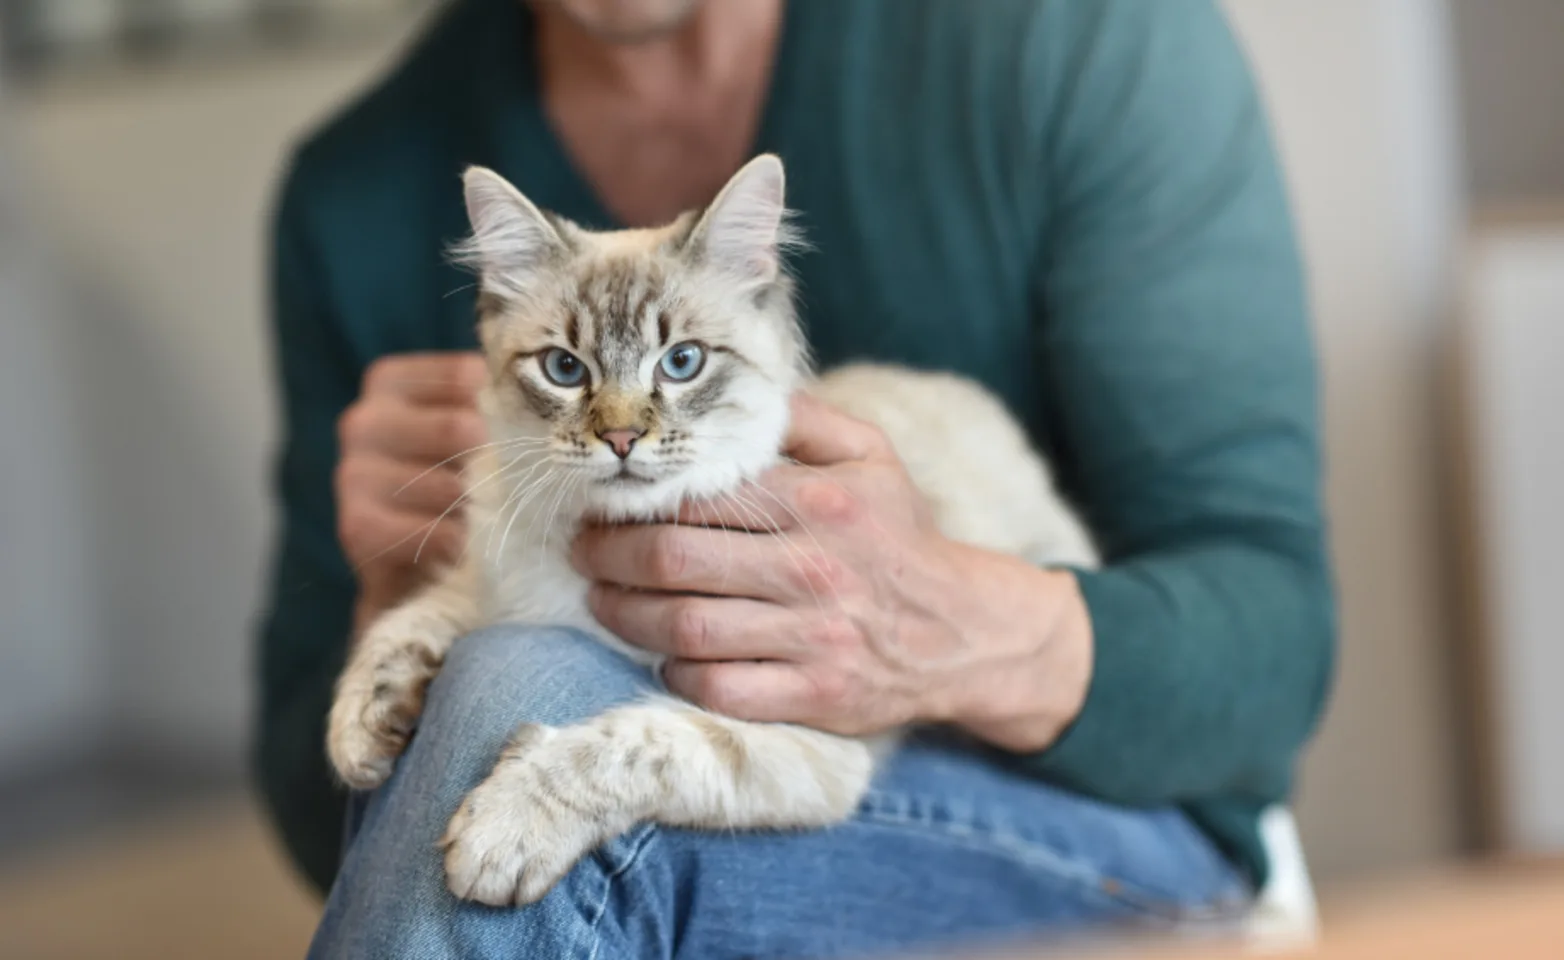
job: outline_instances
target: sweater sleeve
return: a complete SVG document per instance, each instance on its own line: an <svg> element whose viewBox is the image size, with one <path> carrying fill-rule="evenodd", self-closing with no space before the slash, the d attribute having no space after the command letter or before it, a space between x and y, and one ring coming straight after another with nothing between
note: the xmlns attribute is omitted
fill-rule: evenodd
<svg viewBox="0 0 1564 960"><path fill-rule="evenodd" d="M356 585L336 538L334 497L331 484L337 452L335 421L357 393L359 371L334 321L301 200L298 173L288 182L273 228L271 284L274 355L284 414L284 435L275 480L281 516L269 596L260 636L260 711L255 760L262 795L294 861L321 890L327 889L337 868L346 795L336 789L325 758L324 725L334 681L343 661Z"/></svg>
<svg viewBox="0 0 1564 960"><path fill-rule="evenodd" d="M1047 244L1038 266L1042 367L1062 477L1078 499L1105 552L1105 569L1079 574L1094 633L1095 670L1083 711L1055 746L1029 761L1043 775L1104 799L1127 804L1180 803L1221 795L1270 802L1287 796L1293 762L1322 709L1332 665L1335 619L1318 482L1320 465L1314 361L1294 232L1267 125L1248 67L1214 0L1067 0L1039 6L1027 58L1031 156L1046 174Z"/></svg>

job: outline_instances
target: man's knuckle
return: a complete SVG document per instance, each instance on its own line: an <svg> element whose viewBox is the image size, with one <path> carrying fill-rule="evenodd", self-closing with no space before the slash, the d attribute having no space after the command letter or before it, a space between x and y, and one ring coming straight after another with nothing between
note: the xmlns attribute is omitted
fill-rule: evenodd
<svg viewBox="0 0 1564 960"><path fill-rule="evenodd" d="M356 402L344 410L337 420L337 432L339 443L345 448L350 448L359 444L365 435L369 426L368 420L371 415L370 408L362 402Z"/></svg>
<svg viewBox="0 0 1564 960"><path fill-rule="evenodd" d="M735 687L724 670L714 666L697 670L693 678L694 699L709 708L721 713L732 712L738 706Z"/></svg>
<svg viewBox="0 0 1564 960"><path fill-rule="evenodd" d="M811 478L801 484L796 494L796 499L800 510L809 520L830 525L848 524L857 518L860 508L858 498L836 481L822 478Z"/></svg>
<svg viewBox="0 0 1564 960"><path fill-rule="evenodd" d="M468 418L463 410L447 409L437 413L429 424L433 434L443 445L454 446L461 444L469 428Z"/></svg>
<svg viewBox="0 0 1564 960"><path fill-rule="evenodd" d="M350 500L342 504L338 514L337 531L339 540L350 553L360 550L369 540L376 525L375 518L355 502Z"/></svg>
<svg viewBox="0 0 1564 960"><path fill-rule="evenodd" d="M461 417L461 423L456 433L456 439L464 451L480 446L488 440L488 433L485 423L475 410L465 410Z"/></svg>
<svg viewBox="0 0 1564 960"><path fill-rule="evenodd" d="M830 670L817 670L812 674L810 684L811 698L817 707L825 712L833 712L839 710L849 699L850 685L845 674Z"/></svg>
<svg viewBox="0 0 1564 960"><path fill-rule="evenodd" d="M649 563L653 577L661 583L680 583L688 574L692 561L692 554L688 541L681 535L677 528L669 527L659 532L652 541L650 552Z"/></svg>
<svg viewBox="0 0 1564 960"><path fill-rule="evenodd" d="M840 616L828 616L815 625L810 636L811 644L817 648L835 651L851 648L858 639L857 627L849 618Z"/></svg>
<svg viewBox="0 0 1564 960"><path fill-rule="evenodd" d="M885 431L877 424L862 422L862 426L865 432L863 443L872 455L882 455L894 452L894 447Z"/></svg>
<svg viewBox="0 0 1564 960"><path fill-rule="evenodd" d="M394 355L389 355L375 359L366 369L362 383L362 390L366 394L392 391L400 379L402 368L405 364L404 358Z"/></svg>
<svg viewBox="0 0 1564 960"><path fill-rule="evenodd" d="M793 567L792 574L796 590L814 595L834 595L840 592L844 584L845 572L841 564L829 556L821 553L803 555Z"/></svg>
<svg viewBox="0 0 1564 960"><path fill-rule="evenodd" d="M670 630L674 648L681 657L699 657L708 653L710 642L710 626L707 618L697 602L689 600L683 600L675 602Z"/></svg>

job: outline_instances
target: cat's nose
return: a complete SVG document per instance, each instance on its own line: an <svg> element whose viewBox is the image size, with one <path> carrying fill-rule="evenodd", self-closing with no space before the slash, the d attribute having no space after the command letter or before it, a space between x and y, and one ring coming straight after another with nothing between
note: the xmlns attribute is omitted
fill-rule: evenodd
<svg viewBox="0 0 1564 960"><path fill-rule="evenodd" d="M637 440L641 438L646 432L644 428L633 428L629 429L615 429L597 432L597 436L611 447L616 456L622 460L628 458Z"/></svg>

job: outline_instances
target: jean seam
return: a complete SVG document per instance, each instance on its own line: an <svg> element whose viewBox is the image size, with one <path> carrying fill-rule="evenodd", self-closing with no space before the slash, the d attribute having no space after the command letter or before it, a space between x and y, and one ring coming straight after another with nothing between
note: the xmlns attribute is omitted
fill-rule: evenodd
<svg viewBox="0 0 1564 960"><path fill-rule="evenodd" d="M982 828L971 822L952 820L943 821L881 809L867 804L861 808L854 822L864 825L936 834L973 851L998 854L1045 871L1055 878L1068 882L1083 892L1152 918L1178 922L1231 920L1245 916L1249 903L1236 898L1230 902L1221 892L1198 902L1182 903L1166 898L1132 881L1102 871L1045 843L1002 830Z"/></svg>
<svg viewBox="0 0 1564 960"><path fill-rule="evenodd" d="M598 927L606 913L607 903L611 895L615 881L634 867L639 861L643 853L657 836L657 831L654 825L650 824L622 862L605 875L601 894L587 928L593 936L591 949L585 960L596 960L603 939L598 933Z"/></svg>

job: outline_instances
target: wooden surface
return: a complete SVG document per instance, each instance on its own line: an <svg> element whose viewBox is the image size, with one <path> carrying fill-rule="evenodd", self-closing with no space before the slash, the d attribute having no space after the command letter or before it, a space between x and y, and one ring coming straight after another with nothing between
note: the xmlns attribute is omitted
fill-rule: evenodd
<svg viewBox="0 0 1564 960"><path fill-rule="evenodd" d="M304 956L318 913L318 906L291 873L252 803L195 811L120 837L83 839L72 849L40 859L5 864L0 873L0 958L11 960L285 960Z"/></svg>
<svg viewBox="0 0 1564 960"><path fill-rule="evenodd" d="M13 863L0 870L0 958L23 960L250 960L302 957L319 909L288 870L253 805L245 802L192 814L115 841L83 842L78 849L41 861ZM1398 882L1334 889L1323 898L1326 933L1318 947L1271 956L1294 960L1564 960L1564 863L1512 864L1449 871ZM1238 960L1255 954L1210 941L1182 946L1097 947L968 956L973 960Z"/></svg>
<svg viewBox="0 0 1564 960"><path fill-rule="evenodd" d="M1319 942L1309 948L1265 954L1278 960L1564 960L1564 864L1512 865L1449 871L1417 879L1335 891L1324 903L1325 929ZM1053 951L1032 956L1057 960L1091 957L1119 960L1238 960L1258 955L1237 945L1201 944L1093 950L1072 954Z"/></svg>

